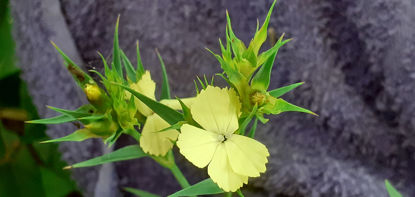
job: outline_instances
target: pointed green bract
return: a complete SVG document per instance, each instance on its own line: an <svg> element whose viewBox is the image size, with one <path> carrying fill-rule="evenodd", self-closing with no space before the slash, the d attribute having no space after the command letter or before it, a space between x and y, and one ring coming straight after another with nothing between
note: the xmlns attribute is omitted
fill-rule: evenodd
<svg viewBox="0 0 415 197"><path fill-rule="evenodd" d="M118 16L117 19L114 35L113 50L113 65L115 69L120 77L124 77L123 76L121 61L120 50L119 46L118 33L119 22L120 16Z"/></svg>
<svg viewBox="0 0 415 197"><path fill-rule="evenodd" d="M160 100L165 99L171 99L170 90L170 88L167 73L164 62L158 50L156 48L156 53L159 59L161 65L162 71L162 75L163 79L162 84L162 90Z"/></svg>
<svg viewBox="0 0 415 197"><path fill-rule="evenodd" d="M137 59L137 72L136 70L137 76L137 82L140 78L141 80L141 76L145 73L144 67L142 62L140 53L139 48L139 44L138 40L136 45Z"/></svg>
<svg viewBox="0 0 415 197"><path fill-rule="evenodd" d="M146 191L138 189L127 187L125 188L124 189L124 190L133 194L139 197L160 197L160 196Z"/></svg>
<svg viewBox="0 0 415 197"><path fill-rule="evenodd" d="M314 115L318 115L313 112L307 109L305 109L303 108L290 103L280 98L278 99L276 99L274 105L273 104L272 108L264 108L264 113L269 114L275 114L273 115L279 114L283 112L301 112L310 114Z"/></svg>
<svg viewBox="0 0 415 197"><path fill-rule="evenodd" d="M388 180L385 180L385 186L387 190L390 197L402 197L402 196L392 185Z"/></svg>
<svg viewBox="0 0 415 197"><path fill-rule="evenodd" d="M119 84L114 83L114 85L117 85L123 88L128 91L133 95L140 100L145 104L153 111L159 115L164 120L171 125L173 125L180 121L184 121L183 115L175 110L163 104L153 100L142 94L126 86Z"/></svg>
<svg viewBox="0 0 415 197"><path fill-rule="evenodd" d="M304 82L300 82L298 83L297 83L286 86L276 89L269 91L269 94L274 97L277 98L289 92L299 86L303 84L304 84Z"/></svg>
<svg viewBox="0 0 415 197"><path fill-rule="evenodd" d="M208 178L198 183L186 188L179 191L175 193L168 196L169 197L175 197L188 196L201 195L218 194L223 193L223 190L218 187L210 178Z"/></svg>
<svg viewBox="0 0 415 197"><path fill-rule="evenodd" d="M139 145L130 145L125 147L124 147L109 153L96 157L92 159L77 163L67 167L68 168L74 168L89 167L93 166L100 165L107 163L122 161L136 159L141 158L147 156L142 150Z"/></svg>
<svg viewBox="0 0 415 197"><path fill-rule="evenodd" d="M59 113L66 115L71 116L78 119L79 118L90 116L96 110L90 105L85 105L75 110L70 110L62 109L50 106L48 106L48 108L53 110Z"/></svg>
<svg viewBox="0 0 415 197"><path fill-rule="evenodd" d="M251 84L252 88L258 90L262 91L266 91L268 89L270 82L271 74L274 63L274 61L280 47L284 45L284 41L283 43L282 41L284 35L280 37L280 38L273 48L275 48L275 50L272 55L268 58L264 64L255 75L252 80Z"/></svg>
<svg viewBox="0 0 415 197"><path fill-rule="evenodd" d="M263 25L260 29L260 30L256 32L254 37L249 46L252 50L255 55L256 56L263 43L264 43L267 37L267 32L271 14L272 14L273 9L277 1L278 0L274 0L274 1L271 7L268 12L266 19Z"/></svg>
<svg viewBox="0 0 415 197"><path fill-rule="evenodd" d="M78 66L53 42L51 42L52 44L56 49L62 57L64 59L65 65L67 69L71 74L74 79L80 88L85 88L86 84L95 84L95 81Z"/></svg>
<svg viewBox="0 0 415 197"><path fill-rule="evenodd" d="M96 135L92 134L89 130L85 129L80 129L66 136L60 138L44 141L40 143L44 143L59 142L72 141L82 141L91 138L97 137Z"/></svg>
<svg viewBox="0 0 415 197"><path fill-rule="evenodd" d="M124 50L120 50L122 62L123 62L124 68L125 68L128 79L134 82L137 82L137 79L135 70L128 58L123 51Z"/></svg>

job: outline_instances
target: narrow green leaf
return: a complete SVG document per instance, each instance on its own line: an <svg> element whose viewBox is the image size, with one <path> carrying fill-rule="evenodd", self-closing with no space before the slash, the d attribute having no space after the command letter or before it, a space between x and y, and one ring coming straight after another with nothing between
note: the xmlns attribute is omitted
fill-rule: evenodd
<svg viewBox="0 0 415 197"><path fill-rule="evenodd" d="M46 141L42 141L41 143L61 142L70 141L82 141L87 139L90 138L96 137L95 135L91 134L91 132L89 130L85 129L80 129L66 136L60 138L48 140Z"/></svg>
<svg viewBox="0 0 415 197"><path fill-rule="evenodd" d="M101 114L96 114L98 115L94 115L82 117L78 118L78 120L87 120L91 121L98 120L105 118L105 115Z"/></svg>
<svg viewBox="0 0 415 197"><path fill-rule="evenodd" d="M265 109L265 113L278 114L282 113L283 112L300 112L312 114L318 116L315 113L307 109L305 109L303 108L290 103L280 98L276 100L274 105L272 109L268 111L269 110Z"/></svg>
<svg viewBox="0 0 415 197"><path fill-rule="evenodd" d="M199 83L202 87L202 89L206 89L206 87L201 79L197 76L196 75L198 82L199 80Z"/></svg>
<svg viewBox="0 0 415 197"><path fill-rule="evenodd" d="M273 64L274 66L274 61L279 49L282 45L282 40L284 35L280 37L280 38L276 44L277 47L275 51L272 56L268 58L262 67L260 67L260 68L253 78L251 84L252 88L257 89L255 90L265 91L268 89L270 82L271 75Z"/></svg>
<svg viewBox="0 0 415 197"><path fill-rule="evenodd" d="M106 60L103 55L99 52L98 53L98 54L101 58L104 65L104 70L105 76L109 77L107 76L109 76L111 70L110 69L108 66L108 64ZM102 79L106 79L100 74L98 75L100 75Z"/></svg>
<svg viewBox="0 0 415 197"><path fill-rule="evenodd" d="M122 161L136 159L147 156L142 150L139 145L130 145L125 147L124 147L109 153L81 162L65 167L65 169L77 168L94 166L103 164L108 163Z"/></svg>
<svg viewBox="0 0 415 197"><path fill-rule="evenodd" d="M250 113L245 119L242 123L239 128L239 132L241 135L245 135L246 128L251 121L254 115L256 114L258 107L256 104L253 109Z"/></svg>
<svg viewBox="0 0 415 197"><path fill-rule="evenodd" d="M71 116L65 115L59 115L54 117L48 118L35 120L27 121L24 123L39 124L59 124L69 122L75 121L77 119Z"/></svg>
<svg viewBox="0 0 415 197"><path fill-rule="evenodd" d="M182 125L186 123L185 121L179 121L181 122L177 122L177 123L166 128L162 129L158 131L154 131L157 132L162 132L170 130L174 129L172 130L178 130L180 129Z"/></svg>
<svg viewBox="0 0 415 197"><path fill-rule="evenodd" d="M223 190L218 187L216 183L215 183L209 178L208 178L196 184L181 190L175 193L168 196L168 197L172 197L187 196L201 195L218 194L223 193Z"/></svg>
<svg viewBox="0 0 415 197"><path fill-rule="evenodd" d="M385 185L387 190L390 197L402 197L402 196L392 185L388 180L385 180Z"/></svg>
<svg viewBox="0 0 415 197"><path fill-rule="evenodd" d="M136 45L137 57L137 80L141 79L141 77L145 72L144 67L142 62L140 53L139 48L139 44L138 40Z"/></svg>
<svg viewBox="0 0 415 197"><path fill-rule="evenodd" d="M304 84L304 82L301 82L297 83L286 86L279 88L269 91L269 94L274 97L276 98L280 97L285 94L299 86L303 84Z"/></svg>
<svg viewBox="0 0 415 197"><path fill-rule="evenodd" d="M158 50L156 48L156 53L159 59L161 65L162 71L162 75L163 79L162 84L162 90L160 100L167 99L171 99L170 90L170 88L167 73L164 62Z"/></svg>
<svg viewBox="0 0 415 197"><path fill-rule="evenodd" d="M121 58L123 63L124 67L125 68L128 79L134 82L137 82L136 74L135 70L133 66L129 60L128 58L123 51L123 50L120 49Z"/></svg>
<svg viewBox="0 0 415 197"><path fill-rule="evenodd" d="M184 104L180 98L176 97L176 98L179 102L182 108L184 118L186 121L190 121L193 120L192 117L191 112L189 107Z"/></svg>
<svg viewBox="0 0 415 197"><path fill-rule="evenodd" d="M156 113L167 122L171 125L173 125L180 121L184 121L183 115L175 110L165 105L153 100L138 92L126 86L120 84L114 83L112 84L120 86L123 88L128 91L140 100L145 104L153 111Z"/></svg>
<svg viewBox="0 0 415 197"><path fill-rule="evenodd" d="M119 22L120 16L117 17L117 18L114 35L113 50L113 65L115 69L120 77L123 77L123 73L122 69L121 60L119 44L118 35Z"/></svg>
<svg viewBox="0 0 415 197"><path fill-rule="evenodd" d="M138 189L127 187L125 188L124 189L124 190L133 194L139 197L160 197L160 196L146 191Z"/></svg>
<svg viewBox="0 0 415 197"><path fill-rule="evenodd" d="M90 116L95 111L93 107L90 105L85 105L76 110L70 110L62 109L50 106L47 106L48 108L53 110L59 113L66 115L71 116L78 119L79 118Z"/></svg>
<svg viewBox="0 0 415 197"><path fill-rule="evenodd" d="M258 118L255 118L254 122L252 126L248 135L248 137L253 138L254 138L255 135L258 122Z"/></svg>
<svg viewBox="0 0 415 197"><path fill-rule="evenodd" d="M194 82L196 93L197 94L199 94L200 91L199 90L196 80L193 80Z"/></svg>
<svg viewBox="0 0 415 197"><path fill-rule="evenodd" d="M244 196L241 190L239 189L238 188L237 193L240 197L244 197Z"/></svg>

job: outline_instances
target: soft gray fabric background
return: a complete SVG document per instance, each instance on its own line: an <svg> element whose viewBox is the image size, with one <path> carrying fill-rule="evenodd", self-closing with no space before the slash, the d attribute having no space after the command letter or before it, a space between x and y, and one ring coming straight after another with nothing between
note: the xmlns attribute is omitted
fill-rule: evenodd
<svg viewBox="0 0 415 197"><path fill-rule="evenodd" d="M411 0L279 0L269 25L276 30L278 37L282 32L295 39L279 52L272 77L272 88L301 81L307 83L284 97L289 101L317 112L319 117L295 113L287 113L271 118L272 125L260 126L257 138L269 147L271 155L266 174L257 179L251 179L245 190L246 196L307 196L372 197L387 196L383 179L388 179L406 196L415 196L415 55L415 1ZM263 0L254 1L198 0L191 1L145 0L16 0L11 2L12 6L19 64L23 70L23 78L27 81L35 103L42 117L54 115L44 105L75 109L85 100L62 65L49 40L53 40L86 69L102 67L96 50L107 56L111 53L113 30L117 15L121 13L120 30L120 42L130 58L135 59L135 42L139 39L144 64L152 73L157 82L161 82L159 65L154 52L155 47L159 49L166 63L174 96L190 96L194 93L193 82L195 75L210 75L221 70L217 62L203 47L219 51L217 39L224 37L225 23L225 9L229 10L236 34L247 43L254 33L257 17L262 23L272 2ZM164 195L171 193L179 188L168 171L157 166L150 160L145 159L120 163L110 166L74 170L74 176L87 196L109 196L128 195L118 192L121 187L128 186L144 189ZM62 143L61 148L65 160L72 163L90 158L103 152L102 144L94 139L80 143ZM205 176L181 158L180 163L193 184ZM54 138L70 132L75 128L71 125L50 126L48 133ZM124 137L116 147L120 147L132 142ZM99 175L101 183L95 186Z"/></svg>

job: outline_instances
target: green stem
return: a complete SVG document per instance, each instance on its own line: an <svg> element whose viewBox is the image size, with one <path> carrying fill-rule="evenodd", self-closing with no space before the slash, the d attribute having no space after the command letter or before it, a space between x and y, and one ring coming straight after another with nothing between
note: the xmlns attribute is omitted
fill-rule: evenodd
<svg viewBox="0 0 415 197"><path fill-rule="evenodd" d="M225 192L225 197L232 197L233 192L232 194L232 192L227 192L226 194Z"/></svg>
<svg viewBox="0 0 415 197"><path fill-rule="evenodd" d="M190 185L187 180L184 176L183 174L176 164L173 165L173 166L169 168L172 173L183 189L184 188L189 187Z"/></svg>

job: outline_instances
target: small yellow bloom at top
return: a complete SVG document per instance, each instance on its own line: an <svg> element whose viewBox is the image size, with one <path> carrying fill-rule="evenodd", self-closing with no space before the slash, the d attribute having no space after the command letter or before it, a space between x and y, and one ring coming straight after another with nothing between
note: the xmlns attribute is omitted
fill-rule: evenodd
<svg viewBox="0 0 415 197"><path fill-rule="evenodd" d="M233 89L222 89L217 87L209 86L204 90L203 89L193 102L190 108L193 118L203 129L185 123L181 128L181 133L178 138L177 144L181 153L191 162L198 167L201 168L208 166L208 174L215 183L226 192L234 192L248 182L248 177L257 177L266 170L267 157L270 156L267 148L261 143L251 138L233 133L239 128L238 121L241 105L238 97Z"/></svg>
<svg viewBox="0 0 415 197"><path fill-rule="evenodd" d="M91 85L93 84L87 84L84 90L88 100L91 101L95 101L99 100L102 94L100 88L95 84Z"/></svg>

